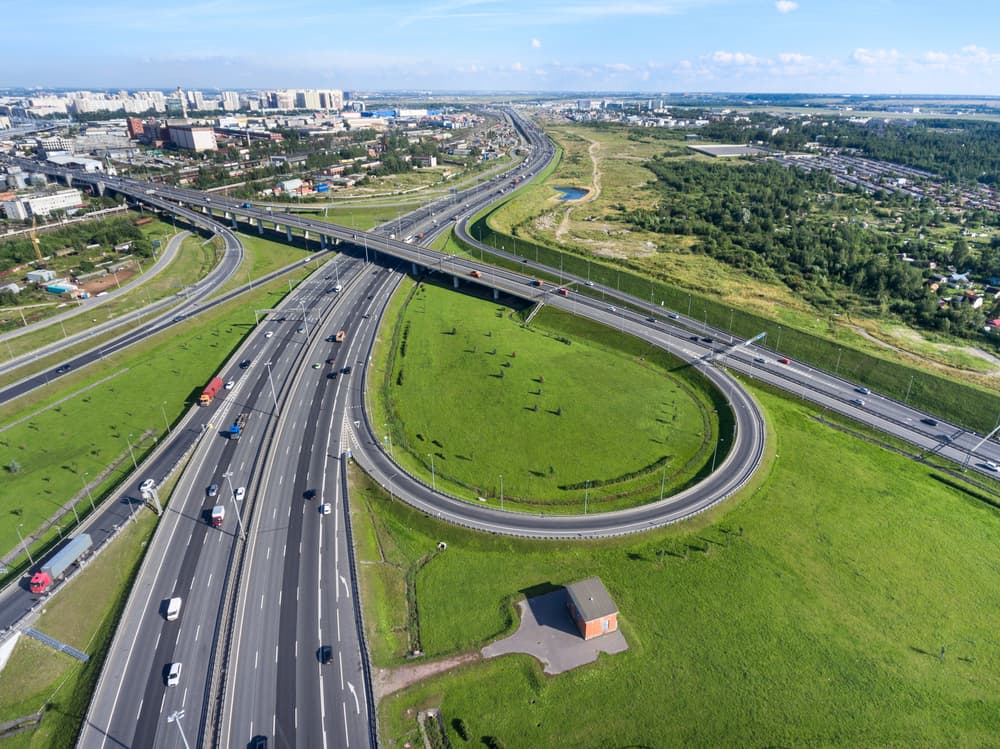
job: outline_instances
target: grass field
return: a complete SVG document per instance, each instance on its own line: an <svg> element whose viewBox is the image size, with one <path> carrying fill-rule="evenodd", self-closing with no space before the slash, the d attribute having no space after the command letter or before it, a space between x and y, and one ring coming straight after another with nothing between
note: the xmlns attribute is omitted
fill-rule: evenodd
<svg viewBox="0 0 1000 749"><path fill-rule="evenodd" d="M0 722L32 714L44 708L45 715L41 726L34 730L19 734L0 743L6 749L36 749L72 746L86 710L129 587L155 525L155 516L151 513L142 513L136 524L128 524L114 543L92 562L47 605L46 610L34 627L87 653L92 659L84 664L37 641L22 635L8 663L0 675Z"/></svg>
<svg viewBox="0 0 1000 749"><path fill-rule="evenodd" d="M477 746L481 736L496 736L508 747L615 746L896 746L900 747L993 746L999 732L1000 644L992 635L997 619L993 601L1000 577L995 549L1000 540L1000 511L933 478L929 470L816 423L803 405L760 391L771 430L771 461L761 481L713 519L622 541L573 544L530 542L472 533L436 522L370 490L354 503L355 530L367 593L382 591L382 603L365 598L375 658L397 664L409 641L400 603L406 573L419 565L414 582L420 643L430 658L474 649L514 629L512 602L527 592L599 574L616 601L630 651L552 678L527 656L506 657L429 680L381 703L383 745L397 748L415 737L414 710L440 705L453 746L466 746L451 727L453 719L464 719ZM438 540L448 541L447 551L434 552Z"/></svg>
<svg viewBox="0 0 1000 749"><path fill-rule="evenodd" d="M240 231L237 235L244 246L245 255L243 262L232 278L219 288L218 294L222 294L234 288L247 284L250 279L256 279L303 258L308 254L301 245L301 238L297 238L299 244L292 245L262 236Z"/></svg>
<svg viewBox="0 0 1000 749"><path fill-rule="evenodd" d="M402 465L445 490L468 499L480 497L499 502L501 474L506 508L539 511L583 512L585 499L591 512L635 505L690 483L711 458L717 426L714 405L698 375L677 376L679 361L643 346L625 356L612 343L620 334L544 307L529 328L520 323L526 311L422 282L414 289L410 284L400 293L408 295L398 317L387 318L395 330L390 345L380 346L371 383L381 383L376 423L386 424L382 435Z"/></svg>
<svg viewBox="0 0 1000 749"><path fill-rule="evenodd" d="M122 480L132 469L128 443L130 438L138 460L166 431L166 421L173 422L186 409L221 364L253 328L253 309L276 304L289 291L285 279L278 279L216 309L193 317L168 332L105 359L100 366L83 369L61 378L59 390L39 390L0 409L0 423L9 425L29 415L29 419L0 432L0 468L5 474L0 486L0 516L10 520L0 524L0 549L7 551L19 543L15 528L21 522L25 536L38 528L42 544L55 539L57 531L41 524L74 496L81 516L91 508L83 484L90 481L95 499ZM118 376L87 389L113 372ZM299 280L309 271L299 270L292 277ZM69 396L65 402L52 407L53 402ZM9 470L13 461L19 468L15 471Z"/></svg>

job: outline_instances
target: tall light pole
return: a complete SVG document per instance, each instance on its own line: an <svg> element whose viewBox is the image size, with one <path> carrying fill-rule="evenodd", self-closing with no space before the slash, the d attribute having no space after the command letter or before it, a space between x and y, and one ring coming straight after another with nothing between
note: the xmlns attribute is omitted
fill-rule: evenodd
<svg viewBox="0 0 1000 749"><path fill-rule="evenodd" d="M383 424L383 426L386 430L387 434L384 440L388 442L389 447L390 457L394 459L394 456L392 442L391 433L389 430L388 424Z"/></svg>
<svg viewBox="0 0 1000 749"><path fill-rule="evenodd" d="M432 489L436 492L436 478L434 460L434 453L428 453L431 460L432 476Z"/></svg>
<svg viewBox="0 0 1000 749"><path fill-rule="evenodd" d="M269 382L275 409L275 413L278 413L278 407L275 390L272 376L271 371L272 361L267 361L264 365L267 369Z"/></svg>
<svg viewBox="0 0 1000 749"><path fill-rule="evenodd" d="M133 434L130 433L127 438L127 441L131 458L134 466L134 470L137 470L137 463L135 458L133 449L131 441Z"/></svg>
<svg viewBox="0 0 1000 749"><path fill-rule="evenodd" d="M23 523L18 523L16 527L17 534L21 542L24 551L29 560L29 564L33 567L34 563L29 550L19 529L23 526Z"/></svg>
<svg viewBox="0 0 1000 749"><path fill-rule="evenodd" d="M190 749L188 742L182 728L180 721L184 716L184 710L178 710L167 716L168 723L176 723L179 732L185 749Z"/></svg>
<svg viewBox="0 0 1000 749"><path fill-rule="evenodd" d="M231 470L223 474L223 476L227 481L229 487L231 499L240 528L240 534L241 540L245 540L245 532L239 507L236 502L235 493L232 486L231 478L233 474Z"/></svg>
<svg viewBox="0 0 1000 749"><path fill-rule="evenodd" d="M590 482L588 479L586 486L585 493L585 497L584 514L587 514L588 510L589 486Z"/></svg>
<svg viewBox="0 0 1000 749"><path fill-rule="evenodd" d="M307 314L303 303L300 300L300 308L303 314L303 323L306 337L308 338L309 334Z"/></svg>
<svg viewBox="0 0 1000 749"><path fill-rule="evenodd" d="M165 400L161 404L161 412L163 415L165 425L168 435L172 434L171 433L170 425L165 412Z"/></svg>
<svg viewBox="0 0 1000 749"><path fill-rule="evenodd" d="M499 475L500 491L500 508L503 512L503 478L502 474Z"/></svg>

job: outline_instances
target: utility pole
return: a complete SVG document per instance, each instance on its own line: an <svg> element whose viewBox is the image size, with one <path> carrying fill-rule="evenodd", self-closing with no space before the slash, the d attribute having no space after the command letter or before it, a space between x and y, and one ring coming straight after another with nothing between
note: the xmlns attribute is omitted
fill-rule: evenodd
<svg viewBox="0 0 1000 749"><path fill-rule="evenodd" d="M182 728L180 721L184 716L184 710L175 711L167 716L168 723L176 723L179 732L185 749L190 749L188 742Z"/></svg>
<svg viewBox="0 0 1000 749"><path fill-rule="evenodd" d="M233 474L231 470L223 474L223 476L227 481L229 487L231 500L233 505L240 529L240 536L241 540L245 540L245 531L239 507L236 502L235 493L232 486L231 478Z"/></svg>
<svg viewBox="0 0 1000 749"><path fill-rule="evenodd" d="M34 563L29 550L19 529L23 526L23 523L19 523L15 528L18 536L20 540L24 551L29 560L29 564L33 567Z"/></svg>

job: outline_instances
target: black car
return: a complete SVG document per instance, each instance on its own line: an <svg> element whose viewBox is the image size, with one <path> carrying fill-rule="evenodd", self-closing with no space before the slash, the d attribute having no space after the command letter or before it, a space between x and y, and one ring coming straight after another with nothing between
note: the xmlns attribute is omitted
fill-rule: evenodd
<svg viewBox="0 0 1000 749"><path fill-rule="evenodd" d="M349 366L345 366L342 370L342 374L347 375L351 374L351 367Z"/></svg>
<svg viewBox="0 0 1000 749"><path fill-rule="evenodd" d="M938 426L938 420L928 417L921 419L922 423L929 426Z"/></svg>
<svg viewBox="0 0 1000 749"><path fill-rule="evenodd" d="M69 371L72 365L66 364L61 366L56 369L56 374L62 374Z"/></svg>
<svg viewBox="0 0 1000 749"><path fill-rule="evenodd" d="M332 371L327 374L327 378L330 379L336 379L337 375L337 371Z"/></svg>
<svg viewBox="0 0 1000 749"><path fill-rule="evenodd" d="M239 367L242 369L247 369L251 364L251 360L249 359L243 359L245 360L241 361Z"/></svg>
<svg viewBox="0 0 1000 749"><path fill-rule="evenodd" d="M335 342L335 338L336 339L335 335L330 335L325 339L327 343L328 342Z"/></svg>
<svg viewBox="0 0 1000 749"><path fill-rule="evenodd" d="M320 646L318 657L321 663L325 665L332 662L332 647L328 645Z"/></svg>
<svg viewBox="0 0 1000 749"><path fill-rule="evenodd" d="M699 336L695 335L691 335L693 336L689 336L689 340L693 341L697 341L699 340Z"/></svg>
<svg viewBox="0 0 1000 749"><path fill-rule="evenodd" d="M714 338L710 337L703 337L701 340L706 343L714 343Z"/></svg>
<svg viewBox="0 0 1000 749"><path fill-rule="evenodd" d="M310 488L304 491L303 496L305 499L310 500L314 498L317 493L315 489Z"/></svg>

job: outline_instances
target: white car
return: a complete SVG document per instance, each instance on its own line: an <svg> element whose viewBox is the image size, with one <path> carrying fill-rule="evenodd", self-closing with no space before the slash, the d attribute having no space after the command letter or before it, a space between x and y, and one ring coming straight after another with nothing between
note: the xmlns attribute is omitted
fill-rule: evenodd
<svg viewBox="0 0 1000 749"><path fill-rule="evenodd" d="M233 389L235 385L235 381L233 380L229 380L225 385L225 389L227 390L231 390Z"/></svg>
<svg viewBox="0 0 1000 749"><path fill-rule="evenodd" d="M1000 466L995 462L991 461L987 461L984 463L984 467L991 471L996 472L1000 472Z"/></svg>
<svg viewBox="0 0 1000 749"><path fill-rule="evenodd" d="M167 677L167 687L178 686L182 666L181 662L175 662L170 665Z"/></svg>
<svg viewBox="0 0 1000 749"><path fill-rule="evenodd" d="M616 308L613 306L609 306L605 309L610 312L616 312Z"/></svg>
<svg viewBox="0 0 1000 749"><path fill-rule="evenodd" d="M274 334L274 332L269 330L265 334L265 338L271 338Z"/></svg>
<svg viewBox="0 0 1000 749"><path fill-rule="evenodd" d="M236 501L243 501L246 492L245 487L240 487L236 489L235 496Z"/></svg>
<svg viewBox="0 0 1000 749"><path fill-rule="evenodd" d="M147 479L143 481L140 487L141 491L152 491L155 486L155 480L151 478L147 478Z"/></svg>
<svg viewBox="0 0 1000 749"><path fill-rule="evenodd" d="M324 503L320 505L319 510L323 515L327 515L331 513L331 503Z"/></svg>

